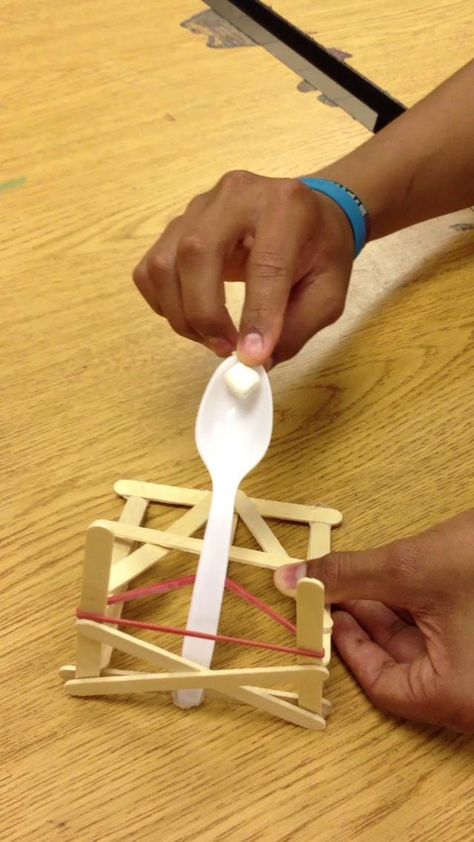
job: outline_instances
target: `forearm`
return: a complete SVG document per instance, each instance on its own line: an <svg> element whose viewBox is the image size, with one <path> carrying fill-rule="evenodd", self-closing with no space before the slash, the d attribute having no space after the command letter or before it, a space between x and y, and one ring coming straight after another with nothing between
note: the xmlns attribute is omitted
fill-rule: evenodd
<svg viewBox="0 0 474 842"><path fill-rule="evenodd" d="M354 191L368 207L372 221L371 239L375 239L418 222L474 205L474 60L467 65L427 97L353 152L314 175L341 182Z"/></svg>

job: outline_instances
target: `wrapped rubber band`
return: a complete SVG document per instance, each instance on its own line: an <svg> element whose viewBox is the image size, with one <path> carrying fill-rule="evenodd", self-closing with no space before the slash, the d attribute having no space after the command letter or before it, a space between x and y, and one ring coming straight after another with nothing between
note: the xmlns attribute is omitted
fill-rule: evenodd
<svg viewBox="0 0 474 842"><path fill-rule="evenodd" d="M150 586L144 588L136 589L110 596L107 601L107 605L119 604L159 594L171 592L185 586L190 586L194 584L195 578L194 574L176 579L170 580ZM229 578L226 578L226 589L255 607L292 633L296 635L296 626L264 602L259 599L244 588Z"/></svg>
<svg viewBox="0 0 474 842"><path fill-rule="evenodd" d="M89 612L79 610L75 613L77 618L107 624L153 631L185 637L191 637L214 641L226 644L233 644L248 648L254 648L274 651L299 656L309 657L320 660L324 657L324 650L316 651L300 648L262 642L223 635L216 635L163 625L158 625L144 622L125 619L108 617Z"/></svg>
<svg viewBox="0 0 474 842"><path fill-rule="evenodd" d="M113 618L77 609L76 614L77 619L83 619L111 625L147 630L175 635L183 637L191 637L214 641L220 643L237 645L248 648L262 649L300 656L309 657L320 660L324 657L324 650L314 651L301 648L263 642L218 634L214 635L165 625L149 623L121 618ZM109 596L107 600L107 605L121 604L159 594L170 592L194 584L195 576L189 575L143 588L136 589ZM226 582L226 588L240 598L255 607L292 633L296 635L296 626L277 612L272 608L232 580L227 577Z"/></svg>

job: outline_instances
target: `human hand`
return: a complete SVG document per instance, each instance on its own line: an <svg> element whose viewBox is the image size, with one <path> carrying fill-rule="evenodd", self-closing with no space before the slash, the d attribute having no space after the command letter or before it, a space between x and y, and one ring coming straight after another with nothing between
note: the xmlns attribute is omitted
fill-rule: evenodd
<svg viewBox="0 0 474 842"><path fill-rule="evenodd" d="M335 603L333 638L339 653L367 695L377 707L396 716L442 726L466 733L474 733L474 508L417 536L397 541L384 547L363 552L336 552L304 565L282 567L275 572L275 585L285 594L293 594L298 579L305 575L318 578L325 584L328 602Z"/></svg>
<svg viewBox="0 0 474 842"><path fill-rule="evenodd" d="M228 356L236 347L240 360L249 365L276 364L295 355L313 335L339 317L343 311L354 255L353 235L347 217L333 200L315 193L295 179L267 178L247 172L230 172L224 176L212 190L193 199L183 215L173 220L134 270L134 282L155 312L164 317L177 333L204 344L220 356ZM225 306L224 280L246 282L245 302L238 332Z"/></svg>

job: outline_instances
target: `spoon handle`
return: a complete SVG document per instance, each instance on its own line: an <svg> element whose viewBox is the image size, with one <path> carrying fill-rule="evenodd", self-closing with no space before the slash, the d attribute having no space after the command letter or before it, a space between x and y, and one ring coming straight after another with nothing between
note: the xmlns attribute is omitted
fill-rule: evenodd
<svg viewBox="0 0 474 842"><path fill-rule="evenodd" d="M227 483L219 486L214 486L212 500L201 555L198 564L187 623L187 629L215 635L218 630L227 572L229 553L232 537L235 497L237 489ZM182 651L182 657L208 668L212 660L215 642L196 638L185 638ZM199 689L178 690L174 697L175 703L181 707L197 706L201 703L204 691Z"/></svg>

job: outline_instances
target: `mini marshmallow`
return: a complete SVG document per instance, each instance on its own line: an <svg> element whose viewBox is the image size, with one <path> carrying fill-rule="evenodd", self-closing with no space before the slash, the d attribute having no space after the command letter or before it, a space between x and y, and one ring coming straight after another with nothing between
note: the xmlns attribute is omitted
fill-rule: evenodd
<svg viewBox="0 0 474 842"><path fill-rule="evenodd" d="M256 369L247 366L238 361L225 375L225 379L229 388L234 395L241 399L248 397L253 390L257 387L260 381L260 376Z"/></svg>

